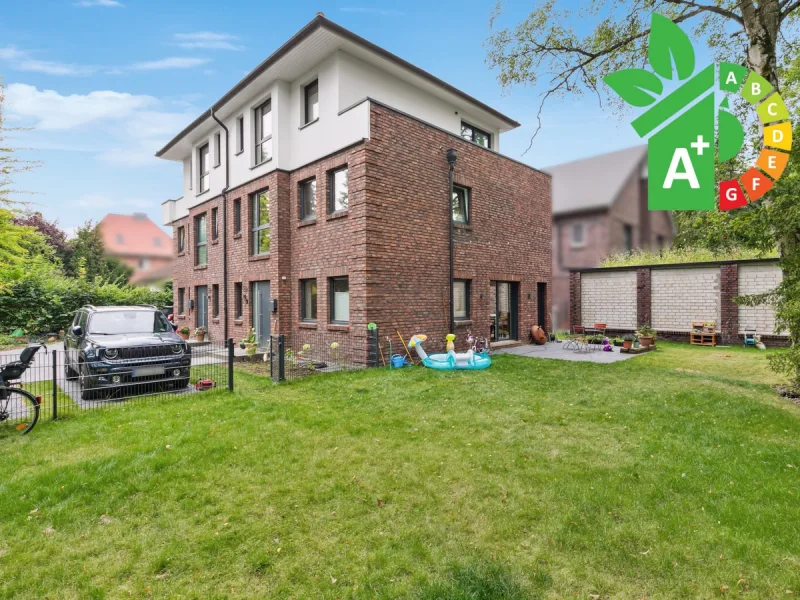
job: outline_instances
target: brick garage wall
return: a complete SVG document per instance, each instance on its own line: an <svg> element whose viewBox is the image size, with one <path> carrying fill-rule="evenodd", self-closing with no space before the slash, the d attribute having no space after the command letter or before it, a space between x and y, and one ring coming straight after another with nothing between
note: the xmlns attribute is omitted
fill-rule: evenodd
<svg viewBox="0 0 800 600"><path fill-rule="evenodd" d="M678 331L690 331L692 321L714 321L720 325L720 267L703 268L651 269L651 303L652 321L651 326L657 330Z"/></svg>
<svg viewBox="0 0 800 600"><path fill-rule="evenodd" d="M636 271L615 271L607 273L586 273L581 278L581 321L583 325L590 325L594 323L605 323L611 329L632 329L636 327L637 312Z"/></svg>
<svg viewBox="0 0 800 600"><path fill-rule="evenodd" d="M740 265L738 271L738 290L740 295L758 294L767 292L776 288L782 280L782 273L777 264L763 264L761 265ZM738 333L743 333L748 329L755 329L757 333L764 335L770 335L775 333L775 320L773 308L767 304L755 307L739 306L739 322ZM789 335L786 330L779 335Z"/></svg>
<svg viewBox="0 0 800 600"><path fill-rule="evenodd" d="M490 286L492 281L510 281L519 283L519 338L527 342L530 328L537 321L537 282L547 283L549 303L551 264L551 180L547 175L486 150L447 133L374 103L371 108L370 139L367 143L367 205L364 217L367 223L367 317L393 338L394 350L399 346L394 330L398 327L406 338L415 332L429 335L429 350L442 350L449 319L448 239L449 235L448 171L445 150L454 147L458 152L454 182L471 188L470 225L456 229L455 278L470 279L470 321L457 324L457 346L463 349L468 331L488 338L492 312Z"/></svg>

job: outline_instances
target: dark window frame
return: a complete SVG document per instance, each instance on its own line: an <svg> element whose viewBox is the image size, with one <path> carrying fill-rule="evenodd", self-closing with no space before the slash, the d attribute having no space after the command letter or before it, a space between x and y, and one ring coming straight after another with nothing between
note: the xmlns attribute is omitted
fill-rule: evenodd
<svg viewBox="0 0 800 600"><path fill-rule="evenodd" d="M211 209L211 237L212 241L217 241L219 236L218 219L218 208L215 207Z"/></svg>
<svg viewBox="0 0 800 600"><path fill-rule="evenodd" d="M186 237L185 232L185 226L179 226L177 229L177 235L178 253L182 253L185 252Z"/></svg>
<svg viewBox="0 0 800 600"><path fill-rule="evenodd" d="M214 158L213 165L215 168L220 166L221 162L221 132L214 133Z"/></svg>
<svg viewBox="0 0 800 600"><path fill-rule="evenodd" d="M250 221L249 226L251 242L250 245L250 252L252 256L262 256L270 253L271 241L271 224L269 211L271 198L269 188L265 188L250 195ZM256 204L261 194L267 194L267 224L258 225L258 216L256 213ZM267 231L269 239L269 246L267 250L263 252L259 252L260 246L258 243L260 231Z"/></svg>
<svg viewBox="0 0 800 600"><path fill-rule="evenodd" d="M272 146L271 142L273 137L271 123L270 124L270 135L264 136L261 130L262 120L262 116L264 111L264 107L268 107L268 111L271 119L271 97L264 102L253 110L253 115L254 121L253 125L254 129L254 165L257 166L265 163L272 159ZM264 146L269 141L269 155L264 156Z"/></svg>
<svg viewBox="0 0 800 600"><path fill-rule="evenodd" d="M208 227L207 217L207 213L204 212L194 217L194 242L195 266L204 266L208 264L208 235L207 231ZM201 250L204 246L205 250L205 261L200 263ZM202 221L203 225L201 228L201 222ZM202 232L204 235L200 236Z"/></svg>
<svg viewBox="0 0 800 600"><path fill-rule="evenodd" d="M463 205L464 211L464 220L460 220L455 217L455 213L453 210L453 217L454 223L465 224L470 224L470 218L472 194L472 189L466 186L454 184L453 191L454 196L458 197L459 190L464 192L464 201ZM451 211L454 208L451 203Z"/></svg>
<svg viewBox="0 0 800 600"><path fill-rule="evenodd" d="M219 301L219 284L212 284L212 318L219 318L219 308L220 310Z"/></svg>
<svg viewBox="0 0 800 600"><path fill-rule="evenodd" d="M461 138L471 142L481 147L492 149L493 145L492 144L493 138L492 134L473 125L466 121L462 120L461 123ZM477 140L478 135L483 135L487 141L487 145L480 144ZM465 129L469 129L470 133L469 136L465 136Z"/></svg>
<svg viewBox="0 0 800 600"><path fill-rule="evenodd" d="M244 152L244 115L239 115L236 120L236 141L237 145L235 154L238 155Z"/></svg>
<svg viewBox="0 0 800 600"><path fill-rule="evenodd" d="M202 194L210 189L210 144L207 142L198 148L198 169L199 173L198 188L198 193Z"/></svg>
<svg viewBox="0 0 800 600"><path fill-rule="evenodd" d="M185 288L181 287L182 288L178 288L178 315L185 315L185 308L186 304L185 299Z"/></svg>
<svg viewBox="0 0 800 600"><path fill-rule="evenodd" d="M349 314L350 291L349 288L349 276L335 276L329 278L328 282L329 298L329 321L331 324L346 325L350 325ZM348 287L347 291L348 295L348 320L335 319L335 301L334 286L336 281L346 281Z"/></svg>
<svg viewBox="0 0 800 600"><path fill-rule="evenodd" d="M327 210L328 214L335 214L344 213L349 210L349 167L347 165L328 171L328 189ZM347 177L348 199L347 207L338 209L335 208L336 200L336 192L335 177L337 173L344 172L348 172Z"/></svg>
<svg viewBox="0 0 800 600"><path fill-rule="evenodd" d="M234 235L241 234L242 230L242 219L241 202L241 198L236 198L233 203L234 223Z"/></svg>
<svg viewBox="0 0 800 600"><path fill-rule="evenodd" d="M304 119L303 124L306 125L319 119L319 80L316 79L304 86ZM309 102L310 91L313 87L317 97L316 106L317 104L317 116L313 118L313 112L310 110L312 106Z"/></svg>
<svg viewBox="0 0 800 600"><path fill-rule="evenodd" d="M234 293L235 297L234 310L234 320L243 320L243 286L242 282L234 282Z"/></svg>
<svg viewBox="0 0 800 600"><path fill-rule="evenodd" d="M317 210L316 178L317 177L311 177L298 183L299 216L301 220L306 221L316 220ZM305 198L307 185L313 183L314 195L314 209L312 214L306 214Z"/></svg>
<svg viewBox="0 0 800 600"><path fill-rule="evenodd" d="M299 280L300 290L300 320L305 323L316 323L318 316L318 298L319 292L316 278L308 278ZM306 298L307 290L307 286L312 284L314 287L314 294L313 309L316 314L312 316L307 315Z"/></svg>
<svg viewBox="0 0 800 600"><path fill-rule="evenodd" d="M634 232L632 224L623 223L623 244L625 248L625 251L629 252L633 250L634 244Z"/></svg>
<svg viewBox="0 0 800 600"><path fill-rule="evenodd" d="M454 289L456 284L464 283L465 288L464 292L465 302L465 316L459 316L455 315L455 305L454 308L454 319L457 321L466 321L471 320L471 304L470 300L471 288L471 280L467 279L454 279L453 281ZM455 300L455 288L453 292Z"/></svg>

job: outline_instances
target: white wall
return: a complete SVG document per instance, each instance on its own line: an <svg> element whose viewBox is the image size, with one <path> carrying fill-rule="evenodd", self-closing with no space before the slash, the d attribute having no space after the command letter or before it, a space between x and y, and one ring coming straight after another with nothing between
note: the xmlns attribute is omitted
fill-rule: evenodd
<svg viewBox="0 0 800 600"><path fill-rule="evenodd" d="M718 267L706 267L702 268L651 269L651 326L657 330L680 331L690 331L692 321L713 321L720 327L720 271Z"/></svg>
<svg viewBox="0 0 800 600"><path fill-rule="evenodd" d="M775 264L763 264L759 265L740 265L738 269L739 287L739 294L744 295L765 293L776 288L782 280L782 273L779 266ZM775 327L774 310L769 304L753 307L739 306L739 332L744 333L746 329L755 329L757 333L767 335L775 334ZM788 331L783 331L780 335L788 335Z"/></svg>
<svg viewBox="0 0 800 600"><path fill-rule="evenodd" d="M608 272L584 273L581 277L581 323L585 326L590 326L594 323L604 323L611 329L636 329L637 310L636 271L610 271Z"/></svg>

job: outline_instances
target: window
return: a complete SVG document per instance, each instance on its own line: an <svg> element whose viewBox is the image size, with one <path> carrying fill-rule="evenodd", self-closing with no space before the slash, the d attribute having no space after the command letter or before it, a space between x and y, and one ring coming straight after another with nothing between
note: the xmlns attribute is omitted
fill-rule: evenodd
<svg viewBox="0 0 800 600"><path fill-rule="evenodd" d="M178 314L183 315L185 311L185 288L178 288Z"/></svg>
<svg viewBox="0 0 800 600"><path fill-rule="evenodd" d="M269 197L269 190L264 190L251 195L251 223L252 245L252 255L258 255L268 253L270 249Z"/></svg>
<svg viewBox="0 0 800 600"><path fill-rule="evenodd" d="M212 240L217 240L219 231L218 228L218 209L212 207L211 216Z"/></svg>
<svg viewBox="0 0 800 600"><path fill-rule="evenodd" d="M243 116L239 116L236 120L236 154L241 154L244 150L244 120Z"/></svg>
<svg viewBox="0 0 800 600"><path fill-rule="evenodd" d="M190 157L188 166L189 176L189 190L193 190L193 161L191 157L190 155Z"/></svg>
<svg viewBox="0 0 800 600"><path fill-rule="evenodd" d="M308 279L300 281L301 295L301 320L305 322L315 322L317 318L317 286L316 279Z"/></svg>
<svg viewBox="0 0 800 600"><path fill-rule="evenodd" d="M454 186L452 200L452 210L454 223L469 223L469 217L470 189L462 186Z"/></svg>
<svg viewBox="0 0 800 600"><path fill-rule="evenodd" d="M348 277L336 277L330 279L330 319L332 323L339 323L344 324L349 323L349 282Z"/></svg>
<svg viewBox="0 0 800 600"><path fill-rule="evenodd" d="M154 237L153 239L153 243L155 247L161 247L162 245L162 239L159 237Z"/></svg>
<svg viewBox="0 0 800 600"><path fill-rule="evenodd" d="M179 226L177 230L178 252L182 254L185 250L185 226Z"/></svg>
<svg viewBox="0 0 800 600"><path fill-rule="evenodd" d="M116 242L119 244L124 244L124 238L123 234L118 234L120 233L116 234Z"/></svg>
<svg viewBox="0 0 800 600"><path fill-rule="evenodd" d="M235 199L233 204L234 220L234 234L240 234L242 230L241 211L241 198Z"/></svg>
<svg viewBox="0 0 800 600"><path fill-rule="evenodd" d="M574 247L581 247L585 245L585 238L584 223L574 223L571 228L571 245Z"/></svg>
<svg viewBox="0 0 800 600"><path fill-rule="evenodd" d="M209 160L209 145L206 144L199 148L198 155L198 161L200 174L199 185L199 194L209 190L210 175Z"/></svg>
<svg viewBox="0 0 800 600"><path fill-rule="evenodd" d="M149 259L145 258L139 258L137 262L139 270L140 269L145 270L149 268Z"/></svg>
<svg viewBox="0 0 800 600"><path fill-rule="evenodd" d="M453 285L453 294L454 316L456 320L469 320L469 310L470 280L454 280Z"/></svg>
<svg viewBox="0 0 800 600"><path fill-rule="evenodd" d="M628 224L624 224L623 228L624 240L624 246L626 251L631 251L633 248L633 227Z"/></svg>
<svg viewBox="0 0 800 600"><path fill-rule="evenodd" d="M221 133L217 132L214 137L214 166L216 167L220 166L221 162Z"/></svg>
<svg viewBox="0 0 800 600"><path fill-rule="evenodd" d="M348 210L348 198L349 194L348 183L348 170L346 167L330 173L329 180L329 212L334 213Z"/></svg>
<svg viewBox="0 0 800 600"><path fill-rule="evenodd" d="M219 317L219 285L215 283L212 287L212 317Z"/></svg>
<svg viewBox="0 0 800 600"><path fill-rule="evenodd" d="M254 113L255 135L255 164L257 165L267 161L272 157L272 129L271 106L271 100L267 100L265 103L255 109Z"/></svg>
<svg viewBox="0 0 800 600"><path fill-rule="evenodd" d="M658 249L663 249L665 245L665 240L664 236L660 235L658 235L656 239Z"/></svg>
<svg viewBox="0 0 800 600"><path fill-rule="evenodd" d="M241 282L237 282L234 284L235 304L235 319L240 320L243 318L243 288Z"/></svg>
<svg viewBox="0 0 800 600"><path fill-rule="evenodd" d="M304 124L307 124L318 119L319 115L319 99L318 80L316 80L304 87Z"/></svg>
<svg viewBox="0 0 800 600"><path fill-rule="evenodd" d="M316 179L310 179L299 184L299 194L300 216L301 220L312 220L316 218Z"/></svg>
<svg viewBox="0 0 800 600"><path fill-rule="evenodd" d="M481 130L463 121L461 122L461 137L485 148L491 148L491 134Z"/></svg>
<svg viewBox="0 0 800 600"><path fill-rule="evenodd" d="M206 212L194 218L195 220L195 265L199 266L206 265L208 261L207 248L207 233Z"/></svg>

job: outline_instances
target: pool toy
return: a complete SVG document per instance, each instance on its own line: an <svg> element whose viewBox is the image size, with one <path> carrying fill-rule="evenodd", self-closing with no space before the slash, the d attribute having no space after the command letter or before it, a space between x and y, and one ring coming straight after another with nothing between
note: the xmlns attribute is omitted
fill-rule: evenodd
<svg viewBox="0 0 800 600"><path fill-rule="evenodd" d="M454 346L455 335L451 333L446 335L446 353L455 352L455 344Z"/></svg>
<svg viewBox="0 0 800 600"><path fill-rule="evenodd" d="M491 364L491 360L489 356L483 353L476 353L471 349L464 353L457 353L452 350L446 353L441 353L428 355L422 347L421 343L427 339L427 335L422 334L413 335L409 343L409 347L416 349L423 365L429 368L439 370L479 370L488 368Z"/></svg>

